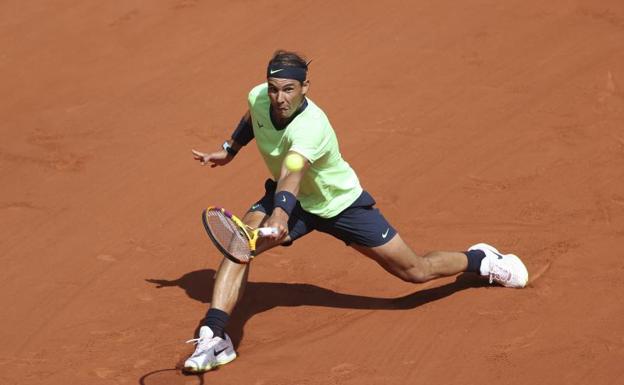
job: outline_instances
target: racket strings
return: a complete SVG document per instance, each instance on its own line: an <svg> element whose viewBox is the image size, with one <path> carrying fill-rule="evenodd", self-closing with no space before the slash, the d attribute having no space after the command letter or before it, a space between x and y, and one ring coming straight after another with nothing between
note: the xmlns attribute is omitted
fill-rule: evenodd
<svg viewBox="0 0 624 385"><path fill-rule="evenodd" d="M207 212L207 223L210 231L219 245L234 257L242 261L248 261L251 254L251 251L249 245L249 241L243 230L233 221L220 211L211 211L213 210Z"/></svg>

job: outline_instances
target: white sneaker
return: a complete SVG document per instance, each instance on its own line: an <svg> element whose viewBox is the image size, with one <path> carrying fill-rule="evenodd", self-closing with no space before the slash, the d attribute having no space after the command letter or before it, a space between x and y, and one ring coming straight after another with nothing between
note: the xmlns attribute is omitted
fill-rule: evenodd
<svg viewBox="0 0 624 385"><path fill-rule="evenodd" d="M480 243L470 247L469 250L482 250L486 256L482 261L480 268L480 272L482 276L489 276L490 283L495 282L507 287L514 288L521 288L525 287L528 281L528 271L520 258L513 254L500 254L498 250L492 246L484 243Z"/></svg>
<svg viewBox="0 0 624 385"><path fill-rule="evenodd" d="M201 326L199 333L199 338L188 340L187 344L192 342L196 344L196 348L194 352L184 363L184 371L195 373L205 372L215 368L215 367L229 363L236 358L236 353L229 337L226 333L224 339L220 337L215 337L212 330L207 326Z"/></svg>

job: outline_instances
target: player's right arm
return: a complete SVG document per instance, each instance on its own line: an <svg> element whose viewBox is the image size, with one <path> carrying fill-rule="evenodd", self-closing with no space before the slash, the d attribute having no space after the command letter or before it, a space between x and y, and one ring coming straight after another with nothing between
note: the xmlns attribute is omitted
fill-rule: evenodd
<svg viewBox="0 0 624 385"><path fill-rule="evenodd" d="M244 146L250 142L254 138L253 129L251 121L251 116L248 110L243 116L239 124L232 134L231 139L225 141L220 150L210 153L201 152L193 149L192 151L194 159L199 161L203 165L210 164L211 167L223 166L229 163L240 150Z"/></svg>

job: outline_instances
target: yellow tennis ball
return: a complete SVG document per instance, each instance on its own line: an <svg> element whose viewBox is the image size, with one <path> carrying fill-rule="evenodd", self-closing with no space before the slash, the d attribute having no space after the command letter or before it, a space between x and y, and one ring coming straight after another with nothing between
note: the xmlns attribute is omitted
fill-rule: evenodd
<svg viewBox="0 0 624 385"><path fill-rule="evenodd" d="M305 162L304 158L300 155L290 153L292 154L287 155L285 159L285 165L288 170L292 172L296 172L301 170L304 166Z"/></svg>

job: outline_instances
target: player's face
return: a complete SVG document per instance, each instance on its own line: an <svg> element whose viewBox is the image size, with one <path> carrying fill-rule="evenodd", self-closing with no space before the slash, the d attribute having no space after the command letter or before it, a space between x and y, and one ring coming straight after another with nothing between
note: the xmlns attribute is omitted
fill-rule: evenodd
<svg viewBox="0 0 624 385"><path fill-rule="evenodd" d="M295 113L303 101L309 86L309 80L305 80L302 85L298 80L275 78L268 78L268 91L274 116L280 119L288 119Z"/></svg>

